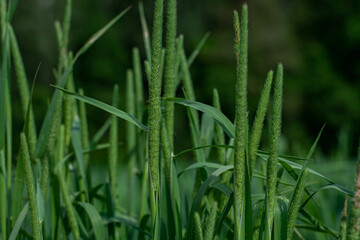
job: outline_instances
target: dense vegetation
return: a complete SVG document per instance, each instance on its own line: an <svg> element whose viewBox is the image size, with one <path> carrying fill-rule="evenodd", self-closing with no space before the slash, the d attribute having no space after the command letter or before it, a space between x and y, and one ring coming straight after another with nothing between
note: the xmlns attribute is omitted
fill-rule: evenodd
<svg viewBox="0 0 360 240"><path fill-rule="evenodd" d="M18 1L1 0L1 34L2 38L0 92L0 226L2 239L207 239L280 239L309 238L358 239L360 212L360 177L357 178L355 192L349 190L309 167L324 127L320 131L306 157L281 155L279 151L281 138L283 85L284 77L282 64L278 64L275 74L271 69L266 77L254 120L248 117L247 85L248 73L248 7L243 5L240 18L234 10L234 53L236 57L235 108L235 122L231 122L221 111L220 93L214 88L212 105L197 102L190 69L206 39L188 56L183 47L183 36L177 34L177 0L167 0L165 9L163 0L155 0L152 32L150 36L142 4L139 9L143 31L146 60L142 63L138 48L133 48L132 67L126 74L126 111L119 110L120 95L118 85L113 86L113 101L111 105L86 96L73 77L73 69L78 59L119 20L129 11L128 7L98 31L74 54L68 48L72 1L67 0L63 21L55 23L59 52L58 65L54 71L56 85L52 86L54 91L39 131L36 127L32 99L36 93L36 73L30 87L24 67L15 32L10 24ZM338 225L329 226L317 211L332 212L326 208L328 200L316 198L322 190L338 191L346 197L342 218ZM185 106L192 147L175 154L175 145L178 144L174 127L177 123L174 110ZM110 117L93 136L89 135L86 104L99 108ZM12 133L12 100L15 96L22 101L23 129L20 135ZM267 141L268 151L259 150L266 122L269 129ZM19 95L11 96L12 79L16 79ZM95 162L100 160L106 168L105 177ZM119 119L126 120L125 133L119 126ZM13 141L19 145L19 153L14 153ZM119 155L125 155L126 163L119 163ZM185 155L192 161L176 161ZM124 143L119 141L119 133L126 136ZM125 152L120 146L125 143Z"/></svg>

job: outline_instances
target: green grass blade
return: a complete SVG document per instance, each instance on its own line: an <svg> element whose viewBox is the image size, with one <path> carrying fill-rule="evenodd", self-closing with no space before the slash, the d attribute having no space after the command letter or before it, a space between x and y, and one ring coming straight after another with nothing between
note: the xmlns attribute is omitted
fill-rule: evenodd
<svg viewBox="0 0 360 240"><path fill-rule="evenodd" d="M174 217L174 221L176 230L176 235L177 239L183 239L182 234L182 228L181 211L181 207L180 190L178 181L177 176L177 171L174 162L173 157L171 160L171 174L170 183L171 189L170 187L171 197L171 204Z"/></svg>
<svg viewBox="0 0 360 240"><path fill-rule="evenodd" d="M3 238L6 238L7 225L6 222L7 202L7 197L6 176L5 157L5 153L4 149L0 149L0 200L1 198L0 207L0 220L2 235Z"/></svg>
<svg viewBox="0 0 360 240"><path fill-rule="evenodd" d="M20 212L23 206L23 200L25 183L24 178L24 168L23 164L22 154L19 154L16 169L14 183L13 191L11 215L13 219L17 219ZM21 153L22 151L21 146L19 152ZM12 227L14 227L14 223L12 223Z"/></svg>
<svg viewBox="0 0 360 240"><path fill-rule="evenodd" d="M198 212L203 197L205 194L210 184L212 184L217 178L219 176L229 170L233 168L233 166L224 166L214 171L202 184L197 192L195 197L192 203L187 226L187 239L191 239L194 233L194 228L193 230L194 222L194 215L197 210Z"/></svg>
<svg viewBox="0 0 360 240"><path fill-rule="evenodd" d="M81 206L86 212L90 220L92 227L94 231L95 239L97 240L101 240L105 239L105 230L104 226L103 221L98 211L92 204L83 202L78 202L77 204Z"/></svg>
<svg viewBox="0 0 360 240"><path fill-rule="evenodd" d="M109 128L111 124L111 115L97 131L92 138L90 144L90 148L94 148L105 134Z"/></svg>
<svg viewBox="0 0 360 240"><path fill-rule="evenodd" d="M172 153L170 143L165 124L165 122L163 119L162 126L162 130L161 134L162 144L164 163L164 169L166 181L166 191L167 195L166 196L168 209L167 214L168 221L167 222L167 227L168 235L171 236L175 235L177 239L182 239L182 229L180 211L180 193L176 171L175 165L173 163L173 153Z"/></svg>
<svg viewBox="0 0 360 240"><path fill-rule="evenodd" d="M142 118L144 106L144 101L143 82L141 69L141 65L139 49L135 48L133 50L133 65L134 73L135 89L136 109L136 117L141 120Z"/></svg>
<svg viewBox="0 0 360 240"><path fill-rule="evenodd" d="M227 117L217 109L209 105L202 103L185 99L179 98L165 98L164 100L170 101L174 101L175 103L189 107L205 113L212 117L221 127L229 137L233 138L235 134L235 127Z"/></svg>
<svg viewBox="0 0 360 240"><path fill-rule="evenodd" d="M5 36L6 29L7 13L7 1L5 0L1 0L0 3L0 17L1 33L1 40L3 40Z"/></svg>
<svg viewBox="0 0 360 240"><path fill-rule="evenodd" d="M193 51L189 57L187 61L189 67L190 66L191 66L196 58L199 54L202 48L209 37L210 35L210 33L206 33L201 39L200 41Z"/></svg>
<svg viewBox="0 0 360 240"><path fill-rule="evenodd" d="M319 231L319 230L327 234L331 235L337 239L339 238L339 233L331 228L326 226L323 222L316 217L311 214L307 211L303 209L300 209L299 211L304 218L309 222L312 224L312 229L310 230ZM299 226L296 227L299 228Z"/></svg>
<svg viewBox="0 0 360 240"><path fill-rule="evenodd" d="M225 145L204 145L206 146L202 146L189 149L184 150L175 155L174 158L177 158L182 155L188 152L195 151L200 149L209 148L222 148L224 149L233 148L233 146Z"/></svg>
<svg viewBox="0 0 360 240"><path fill-rule="evenodd" d="M11 233L9 237L9 240L16 240L20 229L28 213L29 209L29 205L30 204L26 203L18 216L17 215L16 221L12 229Z"/></svg>
<svg viewBox="0 0 360 240"><path fill-rule="evenodd" d="M76 220L76 213L75 209L72 204L72 200L70 198L64 174L64 166L62 161L64 152L64 144L65 132L64 127L65 126L61 125L58 131L59 135L57 147L56 161L57 163L55 168L54 169L55 173L57 176L62 194L65 206L65 208L70 227L74 236L75 239L78 240L80 239L80 234L78 224Z"/></svg>
<svg viewBox="0 0 360 240"><path fill-rule="evenodd" d="M225 138L224 133L220 125L219 124L215 124L215 136L214 140L216 145L225 145ZM221 108L219 96L217 89L214 89L213 92L213 106L221 112ZM222 148L218 148L217 151L219 162L221 164L225 164L226 160L226 149Z"/></svg>
<svg viewBox="0 0 360 240"><path fill-rule="evenodd" d="M200 137L201 145L211 145L213 141L214 135L214 121L212 117L207 114L203 114L201 118L201 122ZM206 159L208 159L210 154L211 148L207 148L203 150L205 151L204 152Z"/></svg>
<svg viewBox="0 0 360 240"><path fill-rule="evenodd" d="M108 23L94 34L88 39L88 40L80 49L76 54L73 61L74 62L84 53L101 37L120 19L122 17L130 10L131 6L129 6L115 17ZM74 64L69 64L72 65Z"/></svg>
<svg viewBox="0 0 360 240"><path fill-rule="evenodd" d="M11 22L13 16L15 11L18 4L18 1L20 0L10 0L9 5L8 14L7 18L8 16L8 22Z"/></svg>
<svg viewBox="0 0 360 240"><path fill-rule="evenodd" d="M275 202L274 221L274 238L272 239L288 239L290 238L286 238L287 230L287 205L285 199L281 198L283 197L278 197Z"/></svg>
<svg viewBox="0 0 360 240"><path fill-rule="evenodd" d="M136 129L134 125L128 122L127 121L126 128L126 143L128 171L128 183L129 189L128 193L131 199L136 199L137 192L133 190L137 188L136 187L137 179L134 173L134 169L136 168L137 148ZM126 76L126 111L132 115L136 115L136 101L134 85L134 76L133 71L129 69ZM129 201L129 208L130 212L135 212L136 208L135 204L131 201Z"/></svg>
<svg viewBox="0 0 360 240"><path fill-rule="evenodd" d="M184 173L189 171L192 170L203 168L211 168L218 169L222 167L224 167L225 166L217 163L211 162L197 162L180 171L177 176L179 177Z"/></svg>
<svg viewBox="0 0 360 240"><path fill-rule="evenodd" d="M116 116L132 123L141 129L147 132L148 128L137 119L133 116L127 113L112 106L97 100L84 96L81 95L74 92L71 92L65 89L59 87L53 86L56 88L80 101L82 101L91 105L99 108Z"/></svg>
<svg viewBox="0 0 360 240"><path fill-rule="evenodd" d="M82 201L88 201L89 199L88 186L86 176L86 171L85 167L83 151L81 137L81 129L79 117L76 115L74 120L72 124L71 139L72 145L75 152L76 159L80 174L80 176L78 180L81 193L80 198L81 196Z"/></svg>
<svg viewBox="0 0 360 240"><path fill-rule="evenodd" d="M117 179L118 155L118 120L116 116L112 115L110 130L110 141L109 139L110 146L108 154L108 159L109 177L111 189L114 199L115 208L116 208L118 201L118 183ZM117 85L116 84L113 90L113 100L112 104L114 108L117 108L119 104L119 90Z"/></svg>
<svg viewBox="0 0 360 240"><path fill-rule="evenodd" d="M85 102L79 101L79 113L80 117L81 133L81 137L82 145L83 149L90 149L90 145L88 128L88 124L86 110ZM84 154L84 159L85 169L87 169L87 166L89 161L90 155L88 154ZM84 96L84 91L81 89L79 89L79 94L83 96Z"/></svg>
<svg viewBox="0 0 360 240"><path fill-rule="evenodd" d="M151 67L151 43L150 36L147 23L146 21L143 4L140 0L139 5L139 9L140 17L143 33L144 43L147 60Z"/></svg>

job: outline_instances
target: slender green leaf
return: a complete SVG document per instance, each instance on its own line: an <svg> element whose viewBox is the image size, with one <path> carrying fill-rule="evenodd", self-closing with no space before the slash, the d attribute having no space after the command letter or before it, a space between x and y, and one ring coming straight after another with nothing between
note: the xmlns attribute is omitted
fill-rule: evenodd
<svg viewBox="0 0 360 240"><path fill-rule="evenodd" d="M81 206L86 212L90 220L95 235L95 239L100 240L106 239L105 238L105 230L103 221L98 211L92 204L84 202L78 202L77 204Z"/></svg>
<svg viewBox="0 0 360 240"><path fill-rule="evenodd" d="M112 106L97 100L84 96L78 94L74 92L71 92L65 89L56 86L52 86L75 98L91 105L99 108L116 116L132 123L141 129L147 132L148 128L137 119L133 116L123 111Z"/></svg>
<svg viewBox="0 0 360 240"><path fill-rule="evenodd" d="M222 128L229 137L233 138L234 136L235 130L234 126L228 118L216 108L206 104L198 102L180 98L164 98L164 100L173 101L176 103L192 108L205 113L214 118L217 122Z"/></svg>
<svg viewBox="0 0 360 240"><path fill-rule="evenodd" d="M10 237L9 235L9 240L16 240L20 229L28 213L29 209L29 205L30 204L26 203L18 216L16 221L11 232Z"/></svg>

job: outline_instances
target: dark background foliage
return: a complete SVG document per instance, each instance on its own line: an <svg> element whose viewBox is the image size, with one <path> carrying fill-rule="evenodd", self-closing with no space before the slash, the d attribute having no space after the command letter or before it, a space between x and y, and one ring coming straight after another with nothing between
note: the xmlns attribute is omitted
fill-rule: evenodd
<svg viewBox="0 0 360 240"><path fill-rule="evenodd" d="M360 105L360 6L359 1L311 0L292 1L276 0L267 1L255 0L249 2L249 79L248 83L249 97L249 117L253 118L262 86L269 69L275 69L278 62L282 62L285 68L284 113L283 125L284 141L284 151L301 152L309 148L323 124L328 123L320 143L322 151L328 154L337 154L339 158L354 157L359 135ZM108 102L111 102L111 90L114 84L119 84L124 94L126 69L131 67L131 49L135 46L140 46L142 57L145 57L137 1L93 0L73 0L73 16L70 37L70 48L75 52L88 37L126 7L132 5L131 11L85 55L79 61L74 70L76 86L84 88L86 95ZM233 10L240 9L242 2L231 0L209 0L204 1L184 0L178 2L178 33L183 34L185 38L185 48L189 55L205 33L210 31L210 37L191 69L198 101L211 103L212 89L216 87L219 91L225 115L232 119L234 114L235 57L233 53ZM38 64L42 63L40 73L36 83L34 103L38 124L44 115L45 107L53 89L48 85L55 83L52 70L57 64L58 49L56 44L54 21L61 20L65 1L55 0L24 0L19 2L13 21L14 28L17 34L29 79L32 79ZM88 109L92 132L108 117L97 109L90 107ZM187 140L187 136L183 136L182 128L187 127L179 113L177 117L176 141L180 143ZM153 1L143 0L150 30L153 5ZM19 105L16 84L13 88L14 105ZM19 126L22 120L20 106L17 111ZM126 105L122 96L121 109ZM335 149L341 149L341 154L336 153Z"/></svg>

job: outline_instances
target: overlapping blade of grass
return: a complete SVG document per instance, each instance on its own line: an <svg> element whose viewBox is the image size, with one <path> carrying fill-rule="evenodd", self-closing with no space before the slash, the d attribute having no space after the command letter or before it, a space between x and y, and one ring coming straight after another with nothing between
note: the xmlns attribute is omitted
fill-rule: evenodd
<svg viewBox="0 0 360 240"><path fill-rule="evenodd" d="M180 65L181 71L183 78L182 84L185 97L191 101L196 101L195 93L191 76L184 49L181 49L179 55L180 53ZM194 147L201 147L200 131L199 116L198 112L193 109L187 109L187 113L189 120L191 134L192 142ZM202 162L206 161L206 157L204 151L196 151L195 154L195 160L198 162ZM204 172L202 172L202 178L204 178Z"/></svg>
<svg viewBox="0 0 360 240"><path fill-rule="evenodd" d="M90 149L90 144L88 128L88 124L86 111L86 107L84 102L83 101L79 101L79 111L81 130L81 137L82 145L83 149ZM90 156L87 152L85 155L84 153L84 159L85 169L87 169L88 164ZM84 91L81 89L79 89L79 94L83 96L84 96Z"/></svg>
<svg viewBox="0 0 360 240"><path fill-rule="evenodd" d="M143 32L144 43L147 60L151 67L151 43L150 36L146 19L144 11L143 3L140 0L138 7L139 5L139 10L141 23Z"/></svg>
<svg viewBox="0 0 360 240"><path fill-rule="evenodd" d="M271 230L272 226L276 192L277 171L278 155L279 146L280 142L281 126L282 98L283 72L283 68L281 64L279 64L276 75L274 85L274 92L272 112L271 121L270 131L269 146L269 157L267 163L266 199L268 215L268 217L267 221Z"/></svg>
<svg viewBox="0 0 360 240"><path fill-rule="evenodd" d="M81 95L74 92L71 92L65 89L54 86L56 88L67 94L72 96L80 101L82 101L91 105L99 108L116 116L132 123L141 129L147 132L148 128L148 127L143 124L136 118L128 113L125 112L112 106L97 100L84 96Z"/></svg>
<svg viewBox="0 0 360 240"><path fill-rule="evenodd" d="M6 239L7 235L6 213L7 211L7 189L8 191L7 185L9 170L11 175L11 162L4 163L10 154L5 151L9 151L9 138L5 138L6 134L6 130L9 134L8 118L9 119L8 113L9 107L8 96L9 92L8 73L8 49L9 47L7 37L6 25L3 21L4 14L7 12L3 9L1 13L2 19L1 17L2 37L2 59L0 77L0 224L2 231L2 237ZM1 2L2 5L7 3L4 1Z"/></svg>
<svg viewBox="0 0 360 240"><path fill-rule="evenodd" d="M210 35L210 33L206 33L201 39L198 44L190 55L187 62L189 67L190 66L191 66L195 60L198 55L199 55L200 51L209 37Z"/></svg>
<svg viewBox="0 0 360 240"><path fill-rule="evenodd" d="M301 229L307 229L312 231L316 231L325 233L334 237L337 239L339 238L339 233L336 231L327 226L320 220L316 217L304 209L300 209L299 211L301 214L309 224L303 225L297 225L296 228Z"/></svg>
<svg viewBox="0 0 360 240"><path fill-rule="evenodd" d="M223 166L212 173L202 184L197 192L195 197L192 203L188 221L187 226L187 231L186 233L189 240L193 239L194 229L194 215L197 210L198 212L203 197L205 194L210 184L212 184L217 178L219 176L225 172L233 168L233 166Z"/></svg>
<svg viewBox="0 0 360 240"><path fill-rule="evenodd" d="M224 133L222 129L220 124L216 123L218 124L215 124L215 136L214 140L216 145L225 145L225 138ZM221 112L221 108L219 96L217 89L214 89L213 92L213 106ZM218 160L220 164L225 164L226 160L226 149L222 148L218 148L217 151L218 156Z"/></svg>
<svg viewBox="0 0 360 240"><path fill-rule="evenodd" d="M59 130L58 131L59 135L57 147L56 152L57 150L56 157L56 166L54 170L57 176L62 194L63 200L64 200L65 208L68 220L69 220L69 225L75 239L78 240L81 238L80 235L79 226L76 219L76 211L72 204L71 198L70 198L64 174L64 166L62 161L64 152L64 146L65 130L63 125L61 125Z"/></svg>
<svg viewBox="0 0 360 240"><path fill-rule="evenodd" d="M30 204L26 203L18 216L17 215L16 221L13 227L9 237L9 240L16 240L17 238L22 225L28 213L29 209L29 205Z"/></svg>
<svg viewBox="0 0 360 240"><path fill-rule="evenodd" d="M165 122L163 119L161 136L163 153L164 161L164 171L165 175L167 207L168 207L167 213L167 229L169 237L175 235L177 239L182 239L182 228L180 212L180 194L177 176L175 165L173 163L173 155L171 149L170 143L166 127Z"/></svg>
<svg viewBox="0 0 360 240"><path fill-rule="evenodd" d="M182 155L188 152L195 151L200 149L209 148L222 148L226 149L230 148L233 149L233 146L225 145L204 145L206 146L197 147L184 150L183 150L180 152L174 155L174 158L177 158Z"/></svg>
<svg viewBox="0 0 360 240"><path fill-rule="evenodd" d="M118 188L117 173L118 151L118 120L116 116L112 115L110 130L110 141L109 139L110 146L108 154L108 163L109 177L111 189L114 199L115 208L116 208L118 201ZM112 107L117 108L119 104L119 90L117 85L116 84L113 90L113 98Z"/></svg>
<svg viewBox="0 0 360 240"><path fill-rule="evenodd" d="M71 96L65 95L64 98L63 109L65 132L65 148L68 149L70 145L72 125L75 117L76 116L78 115L78 111L77 106L75 100ZM75 91L75 89L72 70L71 71L68 78L66 86L66 89L73 92ZM70 52L68 62L71 62L72 56ZM66 67L68 63L65 63Z"/></svg>
<svg viewBox="0 0 360 240"><path fill-rule="evenodd" d="M6 222L7 202L7 197L6 190L7 192L6 183L6 176L5 157L5 151L4 149L0 149L0 200L1 198L0 207L0 220L2 235L3 238L6 238L7 225Z"/></svg>
<svg viewBox="0 0 360 240"><path fill-rule="evenodd" d="M203 114L201 118L200 135L201 146L202 145L210 145L213 143L214 133L214 119L210 116L206 114ZM205 155L206 159L208 159L210 154L211 148L207 148L203 150Z"/></svg>
<svg viewBox="0 0 360 240"><path fill-rule="evenodd" d="M72 0L67 0L66 3L63 20L63 25L62 30L59 22L58 26L60 27L58 27L60 31L57 31L58 33L59 52L58 69L57 68L58 73L62 73L63 69L66 68L69 63L67 60L68 50L69 34L70 30L70 26L72 11Z"/></svg>
<svg viewBox="0 0 360 240"><path fill-rule="evenodd" d="M136 115L135 115L138 119L142 120L143 111L144 107L144 100L143 83L141 67L140 55L139 50L138 48L134 48L133 51L133 65L134 77L135 87L136 111Z"/></svg>
<svg viewBox="0 0 360 240"><path fill-rule="evenodd" d="M55 115L56 104L59 97L60 93L59 91L55 91L54 95L52 97L51 102L44 119L40 132L35 152L35 157L42 157L45 152L50 133L50 129L52 124L53 119ZM57 86L61 88L65 86L66 82L74 64L75 64L78 58L83 54L112 26L130 9L127 8L92 36L89 39L80 49L76 54L72 61L62 75L59 82Z"/></svg>
<svg viewBox="0 0 360 240"><path fill-rule="evenodd" d="M290 239L286 237L288 228L287 227L287 208L286 199L283 197L277 197L276 202L275 200L274 219L274 226L273 239Z"/></svg>
<svg viewBox="0 0 360 240"><path fill-rule="evenodd" d="M82 145L81 136L81 127L79 117L76 115L74 120L72 124L71 135L71 142L74 150L78 168L79 172L79 178L77 179L81 193L80 197L82 201L88 201L89 199L88 186L86 176L86 172ZM66 145L66 141L65 139L65 143Z"/></svg>
<svg viewBox="0 0 360 240"><path fill-rule="evenodd" d="M11 0L9 3L8 12L7 14L8 22L11 22L13 16L19 0Z"/></svg>
<svg viewBox="0 0 360 240"><path fill-rule="evenodd" d="M98 211L92 204L84 202L78 202L77 204L81 206L85 211L87 214L89 218L94 232L95 238L97 240L101 240L105 239L105 230L104 226L103 221Z"/></svg>
<svg viewBox="0 0 360 240"><path fill-rule="evenodd" d="M1 40L3 40L5 36L6 27L7 15L7 1L5 0L1 0L0 3L0 19L1 35Z"/></svg>
<svg viewBox="0 0 360 240"><path fill-rule="evenodd" d="M228 118L220 111L214 107L200 102L185 99L181 98L164 98L164 100L170 101L174 101L175 103L180 104L205 113L211 116L221 127L229 137L233 138L235 134L235 128L234 126Z"/></svg>
<svg viewBox="0 0 360 240"><path fill-rule="evenodd" d="M134 125L128 122L126 124L126 148L127 152L128 176L127 175L128 181L129 191L128 193L131 199L136 199L136 190L135 192L136 187L137 179L134 173L136 166L137 148L136 129ZM134 84L134 76L133 71L129 69L126 75L126 111L130 114L136 116L136 102ZM129 206L130 212L134 213L136 210L136 205L131 201L129 201Z"/></svg>

